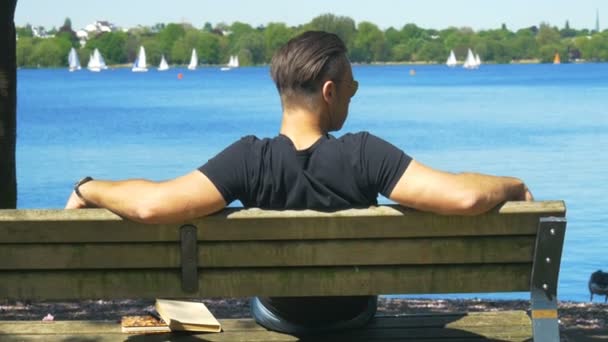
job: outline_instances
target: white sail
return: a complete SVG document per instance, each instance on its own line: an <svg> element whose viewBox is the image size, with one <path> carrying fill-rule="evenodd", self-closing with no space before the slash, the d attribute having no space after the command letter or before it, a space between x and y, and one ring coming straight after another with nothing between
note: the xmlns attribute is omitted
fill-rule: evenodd
<svg viewBox="0 0 608 342"><path fill-rule="evenodd" d="M233 68L238 68L239 66L238 56L236 55L231 55L229 59L229 62L223 67L220 69L223 71L231 70Z"/></svg>
<svg viewBox="0 0 608 342"><path fill-rule="evenodd" d="M95 72L99 72L103 69L101 55L96 47L94 51L92 54L91 53L88 63L87 67L89 71ZM105 61L104 64L105 66Z"/></svg>
<svg viewBox="0 0 608 342"><path fill-rule="evenodd" d="M81 66L76 50L72 47L68 56L69 66L69 70L70 72L81 69Z"/></svg>
<svg viewBox="0 0 608 342"><path fill-rule="evenodd" d="M158 71L165 71L169 69L169 66L163 54L161 60L161 61L158 68Z"/></svg>
<svg viewBox="0 0 608 342"><path fill-rule="evenodd" d="M106 69L108 68L105 62L105 60L100 52L97 49L97 58L99 61L100 67L105 70Z"/></svg>
<svg viewBox="0 0 608 342"><path fill-rule="evenodd" d="M233 58L231 67L236 68L240 67L239 66L239 64L238 55L235 55L231 57Z"/></svg>
<svg viewBox="0 0 608 342"><path fill-rule="evenodd" d="M463 68L470 69L474 69L478 68L478 65L477 65L475 56L471 50L472 49L468 49L467 57L463 66Z"/></svg>
<svg viewBox="0 0 608 342"><path fill-rule="evenodd" d="M476 54L475 59L476 66L479 67L481 64L481 60L479 54Z"/></svg>
<svg viewBox="0 0 608 342"><path fill-rule="evenodd" d="M148 71L147 66L146 55L145 50L143 46L140 46L140 48L138 56L133 65L132 70L134 72L146 72Z"/></svg>
<svg viewBox="0 0 608 342"><path fill-rule="evenodd" d="M198 59L197 54L195 49L193 48L190 62L188 66L189 71L190 70L194 70L197 68L198 64Z"/></svg>
<svg viewBox="0 0 608 342"><path fill-rule="evenodd" d="M451 49L450 54L446 62L446 65L449 67L453 67L457 65L457 60L456 58L453 49L452 51Z"/></svg>

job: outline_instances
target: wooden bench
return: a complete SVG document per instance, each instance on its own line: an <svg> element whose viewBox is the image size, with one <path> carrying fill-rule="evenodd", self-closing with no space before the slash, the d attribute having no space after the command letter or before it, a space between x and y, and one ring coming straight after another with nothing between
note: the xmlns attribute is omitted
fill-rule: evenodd
<svg viewBox="0 0 608 342"><path fill-rule="evenodd" d="M531 315L534 339L538 341L559 341L556 289L566 224L564 203L560 201L509 202L489 213L478 216L443 216L409 210L396 206L384 206L327 213L311 211L265 211L257 209L227 209L220 213L180 225L146 225L124 220L109 211L101 209L71 210L0 210L0 299L25 300L111 299L126 298L185 298L267 296L302 296L502 292L525 291L531 293ZM239 322L224 322L226 333L217 334L209 340L219 340L237 326ZM394 317L392 323L376 320L371 327L394 326L405 317ZM0 322L0 333L10 334L7 322ZM255 333L268 332L249 321L250 325Z"/></svg>

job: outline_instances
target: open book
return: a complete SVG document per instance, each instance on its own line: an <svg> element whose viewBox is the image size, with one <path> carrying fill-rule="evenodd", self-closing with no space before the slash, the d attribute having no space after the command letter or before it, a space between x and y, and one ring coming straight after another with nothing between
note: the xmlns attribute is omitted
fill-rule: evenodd
<svg viewBox="0 0 608 342"><path fill-rule="evenodd" d="M155 306L156 310L164 321L168 324L171 330L197 331L204 332L221 332L221 325L202 302L198 302L175 300L157 299Z"/></svg>
<svg viewBox="0 0 608 342"><path fill-rule="evenodd" d="M122 332L127 333L159 333L170 332L171 330L167 324L161 320L151 315L143 315L139 316L126 316L122 317L121 322Z"/></svg>

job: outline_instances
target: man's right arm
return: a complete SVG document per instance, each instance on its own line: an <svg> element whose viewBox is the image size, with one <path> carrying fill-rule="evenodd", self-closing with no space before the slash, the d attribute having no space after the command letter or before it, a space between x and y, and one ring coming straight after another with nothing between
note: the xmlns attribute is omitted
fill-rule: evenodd
<svg viewBox="0 0 608 342"><path fill-rule="evenodd" d="M143 223L177 223L204 216L220 210L227 204L219 191L206 175L197 170L171 180L158 182L141 179L114 181L93 180L82 185L78 188L82 198L73 191L66 205L66 209L73 209L91 207L105 208L125 218Z"/></svg>
<svg viewBox="0 0 608 342"><path fill-rule="evenodd" d="M519 179L511 177L503 177L486 175L475 173L463 173L455 174L436 170L412 160L390 194L390 199L404 206L420 210L433 212L441 214L474 215L483 213L506 201L513 200L533 200L532 195L523 182Z"/></svg>

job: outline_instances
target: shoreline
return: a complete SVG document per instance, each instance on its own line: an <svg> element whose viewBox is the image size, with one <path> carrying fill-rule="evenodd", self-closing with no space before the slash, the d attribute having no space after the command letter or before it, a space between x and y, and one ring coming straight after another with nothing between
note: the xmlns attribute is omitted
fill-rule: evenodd
<svg viewBox="0 0 608 342"><path fill-rule="evenodd" d="M402 62L390 61L385 62L357 63L352 63L352 65L359 66L371 65L372 66L416 66L439 65L446 65L442 62L424 61L406 61ZM482 66L485 65L520 65L543 64L554 64L549 62L544 63L537 59L525 59L523 60L514 60L508 63L487 62L483 62ZM30 70L41 69L67 69L67 66L38 67L30 66L17 66L17 69L26 69ZM582 60L574 60L576 61L565 62L560 64L603 64L608 62L601 62ZM115 69L124 69L131 68L133 64L114 64L112 65L108 65L108 70ZM220 68L225 66L225 64L201 64L197 67L204 68ZM241 66L240 68L255 67L266 67L270 64L260 64L256 65ZM185 63L184 65L170 65L171 69L183 69L187 67ZM151 65L147 68L150 70L157 70L156 66ZM462 67L463 63L459 63L454 67ZM85 71L87 70L86 66L82 67L81 71Z"/></svg>
<svg viewBox="0 0 608 342"><path fill-rule="evenodd" d="M52 301L37 302L0 300L0 321L39 321L48 314L54 315L55 320L100 320L119 321L122 316L131 315L141 315L154 308L154 300L128 300L119 300ZM388 316L427 313L503 311L518 310L529 311L530 304L528 300L453 299L408 299L379 297L377 316ZM598 302L592 303L584 302L560 301L558 310L561 328L593 329L604 328L608 326L608 304ZM213 298L201 300L218 319L235 318L250 318L249 298Z"/></svg>

